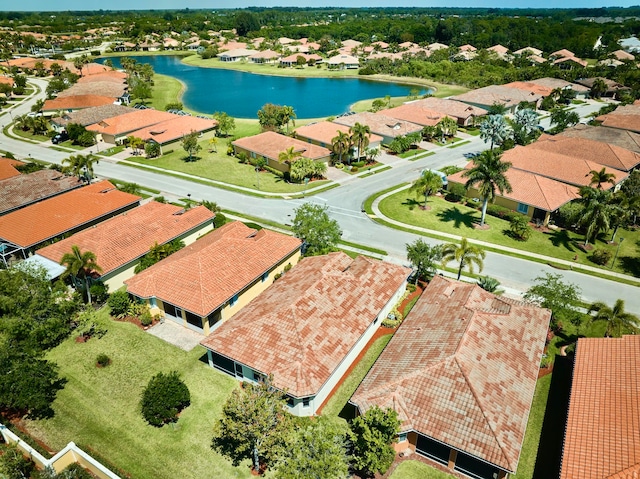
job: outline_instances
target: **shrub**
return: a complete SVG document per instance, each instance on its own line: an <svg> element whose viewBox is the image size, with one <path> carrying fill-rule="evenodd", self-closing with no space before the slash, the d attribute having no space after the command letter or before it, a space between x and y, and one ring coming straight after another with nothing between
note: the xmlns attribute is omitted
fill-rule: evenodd
<svg viewBox="0 0 640 479"><path fill-rule="evenodd" d="M152 324L153 320L153 318L149 310L147 310L140 314L139 318L142 325L143 326L148 326Z"/></svg>
<svg viewBox="0 0 640 479"><path fill-rule="evenodd" d="M518 216L523 216L505 207L493 204L489 204L487 208L487 214L496 217L510 221L513 217Z"/></svg>
<svg viewBox="0 0 640 479"><path fill-rule="evenodd" d="M593 263L600 265L606 265L610 261L612 257L612 253L610 251L603 249L595 249L589 258Z"/></svg>
<svg viewBox="0 0 640 479"><path fill-rule="evenodd" d="M284 269L283 269L285 273L289 271L292 267L291 263L287 263L289 264L285 265Z"/></svg>
<svg viewBox="0 0 640 479"><path fill-rule="evenodd" d="M457 183L449 183L447 187L447 193L445 198L450 201L454 201L458 202L462 200L466 195L467 191L463 184Z"/></svg>
<svg viewBox="0 0 640 479"><path fill-rule="evenodd" d="M108 299L109 295L108 290L108 286L101 282L97 282L90 286L90 293L92 298L96 303L103 304Z"/></svg>
<svg viewBox="0 0 640 479"><path fill-rule="evenodd" d="M440 169L441 172L448 176L459 172L463 170L464 168L459 167L452 165L448 166L446 166Z"/></svg>
<svg viewBox="0 0 640 479"><path fill-rule="evenodd" d="M21 479L30 477L35 468L34 463L24 457L20 450L14 446L3 446L0 450L0 473L2 473L2 477L8 479Z"/></svg>
<svg viewBox="0 0 640 479"><path fill-rule="evenodd" d="M152 377L143 394L140 405L142 414L145 420L151 425L160 427L166 423L177 421L179 413L190 404L190 394L188 389L184 382L179 378L177 371L166 374L160 373Z"/></svg>
<svg viewBox="0 0 640 479"><path fill-rule="evenodd" d="M108 299L107 303L111 310L111 314L114 316L121 316L126 314L129 308L130 304L130 300L127 292L122 290L118 290L111 294Z"/></svg>
<svg viewBox="0 0 640 479"><path fill-rule="evenodd" d="M358 172L359 168L356 166L352 166L351 168L351 172Z"/></svg>
<svg viewBox="0 0 640 479"><path fill-rule="evenodd" d="M355 162L352 162L351 165L355 167L361 168L361 167L365 166L365 161L359 161Z"/></svg>
<svg viewBox="0 0 640 479"><path fill-rule="evenodd" d="M510 225L510 231L513 237L521 241L527 241L530 237L532 230L529 224L528 218L523 215L516 214L511 216Z"/></svg>
<svg viewBox="0 0 640 479"><path fill-rule="evenodd" d="M220 213L216 213L215 217L214 218L214 227L217 228L224 225L226 222L226 218L224 214Z"/></svg>
<svg viewBox="0 0 640 479"><path fill-rule="evenodd" d="M477 284L483 289L493 294L497 290L501 283L497 279L487 276L480 276L477 281Z"/></svg>
<svg viewBox="0 0 640 479"><path fill-rule="evenodd" d="M239 163L244 164L248 163L248 157L245 152L241 152L237 154L236 157L238 159Z"/></svg>
<svg viewBox="0 0 640 479"><path fill-rule="evenodd" d="M106 354L102 353L96 357L96 362L99 366L104 367L108 366L111 362L110 358L106 355Z"/></svg>
<svg viewBox="0 0 640 479"><path fill-rule="evenodd" d="M146 157L149 158L154 158L159 156L161 151L160 145L158 143L154 142L149 142L147 143L146 143L144 148Z"/></svg>

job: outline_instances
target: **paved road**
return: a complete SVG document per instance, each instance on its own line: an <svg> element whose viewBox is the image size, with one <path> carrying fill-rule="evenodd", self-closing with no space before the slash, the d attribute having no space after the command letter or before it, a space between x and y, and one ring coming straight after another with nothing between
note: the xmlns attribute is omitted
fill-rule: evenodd
<svg viewBox="0 0 640 479"><path fill-rule="evenodd" d="M338 221L343 231L343 239L386 250L390 260L405 262L405 244L415 241L418 235L391 229L374 222L360 211L365 198L379 191L417 178L423 168L438 168L451 164L463 165L468 159L464 156L482 151L487 146L476 136L469 143L453 149L439 148L436 154L413 162L402 160L394 163L392 169L364 178L351 179L340 187L310 197L306 200L262 199L151 172L135 169L104 159L95 168L98 175L137 183L157 189L169 196L185 197L190 193L192 198L215 201L224 208L281 223L290 223L294 209L305 201L327 205L331 216ZM559 273L567 280L579 286L586 301L604 301L612 304L618 297L624 299L628 311L640 314L640 290L635 287L570 271L560 271L539 263L488 252L483 273L496 278L510 291L525 291L536 278L548 272ZM33 145L0 135L0 150L5 149L21 157L34 157L58 164L69 155L40 145ZM599 109L601 104L594 103L575 107L581 117ZM16 108L15 115L27 112L35 97ZM44 90L47 83L40 79L33 80ZM428 242L435 244L437 240L426 238ZM543 120L543 125L548 127L548 120ZM4 115L0 123L8 121Z"/></svg>

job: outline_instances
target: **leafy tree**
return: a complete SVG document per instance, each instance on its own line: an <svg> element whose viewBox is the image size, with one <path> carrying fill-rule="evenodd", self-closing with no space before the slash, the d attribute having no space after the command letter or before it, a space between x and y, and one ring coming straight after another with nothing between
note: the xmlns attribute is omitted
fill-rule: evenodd
<svg viewBox="0 0 640 479"><path fill-rule="evenodd" d="M282 131L286 124L287 128L289 124L296 117L293 108L289 106L285 106L275 105L271 103L266 103L257 113L259 123L263 131Z"/></svg>
<svg viewBox="0 0 640 479"><path fill-rule="evenodd" d="M498 289L501 283L496 279L492 277L486 276L480 276L477 281L478 286L487 291L491 293L495 293Z"/></svg>
<svg viewBox="0 0 640 479"><path fill-rule="evenodd" d="M327 167L326 163L312 160L312 159L304 157L300 157L291 163L289 175L291 179L295 181L300 181L305 178L320 177L326 172Z"/></svg>
<svg viewBox="0 0 640 479"><path fill-rule="evenodd" d="M285 408L284 392L273 388L273 377L268 377L256 384L244 383L242 389L235 389L224 405L221 418L214 428L214 434L212 444L213 449L232 460L235 466L244 459L251 459L255 471L259 471L261 460L270 463L276 459L279 445L283 444L291 429L291 423Z"/></svg>
<svg viewBox="0 0 640 479"><path fill-rule="evenodd" d="M392 409L383 410L375 405L363 415L356 417L351 424L351 438L353 445L353 464L356 469L371 475L377 472L382 473L386 472L393 462L395 455L392 443L396 441L399 428L401 424L396 411Z"/></svg>
<svg viewBox="0 0 640 479"><path fill-rule="evenodd" d="M91 304L90 279L92 272L101 272L102 268L96 263L96 256L93 252L89 251L82 252L77 245L72 245L71 252L65 253L61 259L60 264L66 266L66 270L61 277L72 277L79 282L81 281L84 283L84 287L87 297L88 303ZM74 284L77 288L77 284L74 280Z"/></svg>
<svg viewBox="0 0 640 479"><path fill-rule="evenodd" d="M415 278L416 285L419 279L430 280L436 272L437 268L436 264L442 260L442 250L441 246L437 245L432 246L425 242L423 239L419 238L412 243L406 244L407 258L416 271Z"/></svg>
<svg viewBox="0 0 640 479"><path fill-rule="evenodd" d="M183 110L184 106L183 103L178 101L179 102L171 102L166 104L165 107L165 111L172 110Z"/></svg>
<svg viewBox="0 0 640 479"><path fill-rule="evenodd" d="M581 289L573 283L565 283L561 275L559 274L546 273L545 276L535 278L534 283L526 292L523 297L525 301L551 310L555 320L569 319L573 317L577 314L577 307L580 302Z"/></svg>
<svg viewBox="0 0 640 479"><path fill-rule="evenodd" d="M31 107L31 112L36 113L42 112L41 111L44 104L44 100L42 99L38 99Z"/></svg>
<svg viewBox="0 0 640 479"><path fill-rule="evenodd" d="M467 238L462 238L460 245L453 243L447 243L442 248L442 262L443 266L452 261L459 262L457 277L458 281L460 279L462 271L466 268L472 275L474 271L474 265L477 266L479 271L481 272L484 266L483 261L486 255L485 251L469 243Z"/></svg>
<svg viewBox="0 0 640 479"><path fill-rule="evenodd" d="M139 196L142 192L142 188L139 184L130 182L123 182L123 183L118 184L117 189L126 193L127 193Z"/></svg>
<svg viewBox="0 0 640 479"><path fill-rule="evenodd" d="M640 332L640 320L634 315L625 311L624 302L622 299L617 299L612 309L603 302L596 302L591 305L588 311L589 314L596 313L592 318L593 321L606 321L607 326L605 333L605 337L621 337L624 333L636 334Z"/></svg>
<svg viewBox="0 0 640 479"><path fill-rule="evenodd" d="M342 164L343 156L346 155L348 159L352 148L351 137L346 133L341 131L337 131L337 135L331 141L331 149L334 154L338 156L338 162Z"/></svg>
<svg viewBox="0 0 640 479"><path fill-rule="evenodd" d="M580 202L585 206L577 223L581 226L585 228L585 246L589 245L589 241L595 242L596 239L600 232L609 230L613 214L613 209L611 203L612 192L588 187L581 187L579 191L581 197Z"/></svg>
<svg viewBox="0 0 640 479"><path fill-rule="evenodd" d="M148 141L150 142L145 143L144 147L145 155L148 158L155 158L161 155L161 148L159 144L157 142L153 141Z"/></svg>
<svg viewBox="0 0 640 479"><path fill-rule="evenodd" d="M536 139L539 134L539 117L533 109L525 108L517 111L514 116L514 135L516 142L521 145L529 144L532 140Z"/></svg>
<svg viewBox="0 0 640 479"><path fill-rule="evenodd" d="M182 146L186 153L189 155L188 160L189 162L193 161L193 156L197 154L202 148L198 141L198 133L195 131L191 131L190 133L183 136L182 141Z"/></svg>
<svg viewBox="0 0 640 479"><path fill-rule="evenodd" d="M226 113L224 112L216 112L211 116L218 122L218 126L217 130L220 134L222 136L226 137L231 132L235 129L235 119Z"/></svg>
<svg viewBox="0 0 640 479"><path fill-rule="evenodd" d="M411 186L410 191L415 192L417 200L420 196L424 196L424 206L427 207L427 198L438 191L442 186L442 180L441 176L434 172L428 169L423 171L421 175Z"/></svg>
<svg viewBox="0 0 640 479"><path fill-rule="evenodd" d="M551 123L555 125L553 130L557 133L562 131L571 126L575 125L580 121L580 117L576 112L570 111L570 112L563 108L558 108L551 112L550 119Z"/></svg>
<svg viewBox="0 0 640 479"><path fill-rule="evenodd" d="M251 32L256 32L260 30L260 23L257 17L253 13L246 11L240 11L235 17L234 23L234 27L238 36L245 36Z"/></svg>
<svg viewBox="0 0 640 479"><path fill-rule="evenodd" d="M4 479L26 479L31 477L31 473L35 471L35 464L24 456L22 452L14 445L5 445L0 450L0 473Z"/></svg>
<svg viewBox="0 0 640 479"><path fill-rule="evenodd" d="M508 128L507 123L503 115L499 114L487 116L484 121L480 125L480 136L485 142L490 142L490 149L493 149L497 145L501 145L509 136L510 132Z"/></svg>
<svg viewBox="0 0 640 479"><path fill-rule="evenodd" d="M133 98L138 99L144 104L146 100L152 97L152 89L150 84L141 80L130 80L132 84L130 90L131 94Z"/></svg>
<svg viewBox="0 0 640 479"><path fill-rule="evenodd" d="M591 175L591 178L589 186L594 186L598 189L602 189L602 183L608 183L615 186L615 174L607 172L606 167L602 167L602 170L592 170L588 173Z"/></svg>
<svg viewBox="0 0 640 479"><path fill-rule="evenodd" d="M359 159L362 157L365 150L369 145L371 130L369 126L356 122L349 130L351 137L351 141L357 148L357 158Z"/></svg>
<svg viewBox="0 0 640 479"><path fill-rule="evenodd" d="M132 136L128 136L127 141L130 147L132 148L134 155L138 155L140 151L140 150L144 149L145 143L143 139L138 137Z"/></svg>
<svg viewBox="0 0 640 479"><path fill-rule="evenodd" d="M455 136L458 130L458 125L455 119L448 116L446 116L438 122L438 126L439 126L444 136L451 137Z"/></svg>
<svg viewBox="0 0 640 479"><path fill-rule="evenodd" d="M112 315L117 317L125 314L128 310L131 302L128 293L124 290L117 290L111 293L107 301L107 305L109 306Z"/></svg>
<svg viewBox="0 0 640 479"><path fill-rule="evenodd" d="M607 84L605 82L602 78L598 78L594 80L594 81L590 90L590 96L595 99L601 98L608 90Z"/></svg>
<svg viewBox="0 0 640 479"><path fill-rule="evenodd" d="M177 371L173 371L167 374L159 373L152 377L143 393L140 404L142 415L149 424L158 427L171 422L177 422L179 413L185 408L190 405L190 393L188 388L185 383L181 380Z"/></svg>
<svg viewBox="0 0 640 479"><path fill-rule="evenodd" d="M483 200L481 219L480 226L484 226L487 206L489 201L494 202L498 190L502 195L505 192L512 192L512 188L505 174L507 170L511 167L511 163L501 161L501 156L492 150L488 150L473 158L474 167L464 172L462 176L468 178L464 188L476 187Z"/></svg>
<svg viewBox="0 0 640 479"><path fill-rule="evenodd" d="M510 223L510 230L512 235L517 239L523 241L527 241L530 237L532 231L529 225L529 219L525 216L520 214L516 214L511 217Z"/></svg>
<svg viewBox="0 0 640 479"><path fill-rule="evenodd" d="M156 242L151 247L148 253L144 255L136 266L134 270L136 274L146 269L164 259L183 248L184 248L185 244L182 240L176 239L164 244L159 244Z"/></svg>
<svg viewBox="0 0 640 479"><path fill-rule="evenodd" d="M292 223L292 230L295 236L303 241L305 245L304 255L309 256L313 256L325 254L335 250L342 234L342 232L336 220L330 218L328 214L328 207L311 203L305 203L294 210L295 216Z"/></svg>

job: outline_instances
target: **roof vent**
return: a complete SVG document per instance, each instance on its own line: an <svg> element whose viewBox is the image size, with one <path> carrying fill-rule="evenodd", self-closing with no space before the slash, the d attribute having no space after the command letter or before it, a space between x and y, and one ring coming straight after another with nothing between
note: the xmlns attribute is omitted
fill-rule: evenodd
<svg viewBox="0 0 640 479"><path fill-rule="evenodd" d="M176 215L181 215L185 213L185 209L183 209L185 208L181 209L173 213L174 217Z"/></svg>

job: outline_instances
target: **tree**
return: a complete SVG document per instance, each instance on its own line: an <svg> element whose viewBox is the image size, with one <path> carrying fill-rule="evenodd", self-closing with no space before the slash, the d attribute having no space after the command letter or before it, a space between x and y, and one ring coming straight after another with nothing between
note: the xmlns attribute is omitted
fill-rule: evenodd
<svg viewBox="0 0 640 479"><path fill-rule="evenodd" d="M63 170L69 172L80 179L84 179L89 184L94 176L93 164L99 163L98 158L91 155L74 155L61 161L63 165L68 164Z"/></svg>
<svg viewBox="0 0 640 479"><path fill-rule="evenodd" d="M184 106L182 102L178 101L174 102L171 102L166 104L164 109L165 111L174 110L183 110Z"/></svg>
<svg viewBox="0 0 640 479"><path fill-rule="evenodd" d="M71 252L65 253L61 259L60 264L66 266L66 270L61 277L72 277L77 280L84 282L84 288L87 295L88 303L91 304L90 283L90 279L92 272L101 272L102 268L96 263L96 256L93 252L89 251L82 252L77 245L72 245ZM74 285L76 285L74 280Z"/></svg>
<svg viewBox="0 0 640 479"><path fill-rule="evenodd" d="M38 99L31 107L31 112L37 113L41 112L42 108L44 105L44 100L42 99Z"/></svg>
<svg viewBox="0 0 640 479"><path fill-rule="evenodd" d="M602 183L608 183L615 186L615 173L607 173L606 167L602 167L602 170L592 170L588 173L592 176L589 185L590 186L594 186L598 189L602 189Z"/></svg>
<svg viewBox="0 0 640 479"><path fill-rule="evenodd" d="M253 13L246 11L240 11L236 16L234 20L234 27L238 36L245 36L251 32L255 32L260 30L260 23L257 17Z"/></svg>
<svg viewBox="0 0 640 479"><path fill-rule="evenodd" d="M529 219L527 216L519 214L514 214L510 221L510 231L513 236L517 239L521 241L526 241L530 238L531 232L531 228L529 225Z"/></svg>
<svg viewBox="0 0 640 479"><path fill-rule="evenodd" d="M281 131L286 124L288 129L289 122L295 117L295 113L292 107L286 106L275 105L271 103L266 103L257 113L259 122L263 131Z"/></svg>
<svg viewBox="0 0 640 479"><path fill-rule="evenodd" d="M451 137L455 136L458 130L458 125L455 119L448 116L446 116L438 122L438 126L439 126L444 136Z"/></svg>
<svg viewBox="0 0 640 479"><path fill-rule="evenodd" d="M285 164L292 165L300 159L302 158L302 151L296 150L294 146L291 146L284 151L280 152L278 156L278 162Z"/></svg>
<svg viewBox="0 0 640 479"><path fill-rule="evenodd" d="M577 113L573 111L569 112L563 108L557 108L553 110L550 116L551 123L555 125L554 130L556 132L560 132L571 126L575 125L580 121L580 117Z"/></svg>
<svg viewBox="0 0 640 479"><path fill-rule="evenodd" d="M259 471L261 460L270 463L276 459L279 445L283 444L291 429L288 414L285 410L286 405L283 392L273 388L273 377L268 377L255 384L245 382L242 389L235 389L224 405L221 418L214 428L214 434L212 442L212 448L221 454L229 458L236 465L244 459L251 459L255 471Z"/></svg>
<svg viewBox="0 0 640 479"><path fill-rule="evenodd" d="M142 188L139 184L130 182L123 182L123 183L118 184L117 189L126 193L132 194L138 196L142 193Z"/></svg>
<svg viewBox="0 0 640 479"><path fill-rule="evenodd" d="M427 198L439 190L442 186L442 177L433 171L427 169L423 171L420 177L414 181L409 191L415 192L417 200L420 196L424 196L424 206L426 209L427 203Z"/></svg>
<svg viewBox="0 0 640 479"><path fill-rule="evenodd" d="M622 299L617 299L612 309L603 302L596 302L591 305L588 311L590 315L595 312L596 314L592 317L592 321L606 321L606 325L605 337L621 337L623 333L632 334L636 334L640 332L640 320L634 315L625 311L624 302Z"/></svg>
<svg viewBox="0 0 640 479"><path fill-rule="evenodd" d="M141 150L145 148L145 141L141 138L133 136L128 136L127 139L128 142L130 147L132 148L134 155L138 155L140 151Z"/></svg>
<svg viewBox="0 0 640 479"><path fill-rule="evenodd" d="M501 161L501 155L496 153L492 150L488 150L473 158L473 167L462 174L463 177L468 178L464 188L468 189L472 186L476 188L483 200L480 227L484 226L487 206L489 201L494 202L497 190L502 194L512 192L512 188L505 174L507 170L511 167L511 163Z"/></svg>
<svg viewBox="0 0 640 479"><path fill-rule="evenodd" d="M609 230L611 223L613 211L611 200L612 192L589 187L581 187L579 193L581 197L580 201L584 208L578 221L578 224L585 229L585 241L584 245L587 246L591 240L594 243L600 232Z"/></svg>
<svg viewBox="0 0 640 479"><path fill-rule="evenodd" d="M83 68L86 64L90 63L90 58L86 55L80 55L82 56L75 57L73 60L74 67L80 72L80 76L82 77L82 72Z"/></svg>
<svg viewBox="0 0 640 479"><path fill-rule="evenodd" d="M309 158L303 157L298 157L298 159L292 162L290 168L290 178L294 181L300 181L305 178L322 177L326 171L327 167L326 163L319 161L315 161Z"/></svg>
<svg viewBox="0 0 640 479"><path fill-rule="evenodd" d="M171 422L177 422L179 413L185 408L190 405L190 393L188 387L180 378L177 371L173 371L167 374L159 373L152 377L144 391L140 402L141 412L144 418L150 425L158 427Z"/></svg>
<svg viewBox="0 0 640 479"><path fill-rule="evenodd" d="M211 116L218 122L218 126L217 130L221 136L227 137L229 133L235 129L235 119L224 112L216 112Z"/></svg>
<svg viewBox="0 0 640 479"><path fill-rule="evenodd" d="M183 248L184 248L185 244L183 240L176 239L164 244L159 244L156 242L150 248L149 252L142 257L140 261L136 266L134 270L136 274L164 259Z"/></svg>
<svg viewBox="0 0 640 479"><path fill-rule="evenodd" d="M182 139L182 146L185 151L189 155L188 160L190 163L192 160L194 155L196 155L202 148L198 141L198 132L192 130L189 134L184 135Z"/></svg>
<svg viewBox="0 0 640 479"><path fill-rule="evenodd" d="M369 145L371 130L369 126L356 122L349 130L351 137L351 143L355 144L357 148L357 158L358 160L362 157L365 150Z"/></svg>
<svg viewBox="0 0 640 479"><path fill-rule="evenodd" d="M514 138L517 144L523 145L527 145L539 135L539 117L533 109L528 108L524 108L517 111L514 116Z"/></svg>
<svg viewBox="0 0 640 479"><path fill-rule="evenodd" d="M146 157L149 158L155 158L161 155L161 148L159 144L157 142L153 141L149 141L144 145L144 149Z"/></svg>
<svg viewBox="0 0 640 479"><path fill-rule="evenodd" d="M490 142L490 149L493 149L495 145L501 145L509 136L509 131L506 120L503 115L498 114L487 116L484 121L480 125L480 136L485 142Z"/></svg>
<svg viewBox="0 0 640 479"><path fill-rule="evenodd" d="M482 289L491 293L495 293L500 285L500 282L496 279L492 277L488 276L482 276L478 278L477 283Z"/></svg>
<svg viewBox="0 0 640 479"><path fill-rule="evenodd" d="M601 98L608 90L607 84L605 82L602 78L596 78L594 81L590 90L590 96L595 99Z"/></svg>
<svg viewBox="0 0 640 479"><path fill-rule="evenodd" d="M468 269L469 273L473 274L474 270L474 265L478 267L479 272L481 272L483 268L483 261L486 255L485 251L469 243L467 238L462 238L460 245L453 243L447 243L442 248L442 261L443 267L451 261L455 261L459 262L459 265L457 273L457 279L459 280L462 272L465 268Z"/></svg>
<svg viewBox="0 0 640 479"><path fill-rule="evenodd" d="M377 472L385 473L394 461L395 453L392 444L397 440L400 424L396 410L390 409L383 410L375 406L367 410L364 415L358 416L351 422L351 438L353 445L353 464L356 469L371 475Z"/></svg>
<svg viewBox="0 0 640 479"><path fill-rule="evenodd" d="M135 80L130 80L132 84L130 91L133 98L138 99L144 104L146 100L152 97L152 90L150 84L139 79Z"/></svg>
<svg viewBox="0 0 640 479"><path fill-rule="evenodd" d="M343 155L349 155L352 147L351 138L348 134L342 131L338 131L336 136L331 140L331 148L333 153L338 156L338 163L343 163Z"/></svg>
<svg viewBox="0 0 640 479"><path fill-rule="evenodd" d="M330 218L328 214L328 207L316 204L309 203L305 203L294 210L295 216L292 223L292 230L295 236L304 242L303 249L305 255L310 256L321 255L334 251L340 239L342 232L336 220Z"/></svg>
<svg viewBox="0 0 640 479"><path fill-rule="evenodd" d="M580 302L581 289L573 283L565 283L561 275L559 274L546 273L545 276L535 277L534 284L525 293L523 297L525 301L551 310L554 319L569 319L575 316L577 312L577 307Z"/></svg>
<svg viewBox="0 0 640 479"><path fill-rule="evenodd" d="M26 479L32 477L32 473L35 469L35 464L24 456L21 450L15 445L9 445L2 448L2 455L0 455L0 475L5 479Z"/></svg>
<svg viewBox="0 0 640 479"><path fill-rule="evenodd" d="M420 279L425 280L429 280L435 275L437 268L436 264L442 260L442 249L440 245L431 246L422 239L418 239L412 243L406 244L407 258L415 270L415 283L417 284Z"/></svg>

